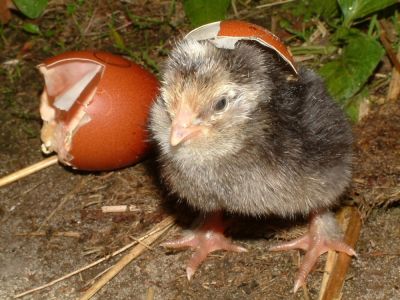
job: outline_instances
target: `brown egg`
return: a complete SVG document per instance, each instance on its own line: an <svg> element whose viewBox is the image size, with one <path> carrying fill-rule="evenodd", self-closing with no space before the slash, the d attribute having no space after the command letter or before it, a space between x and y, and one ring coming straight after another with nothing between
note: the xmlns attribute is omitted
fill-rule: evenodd
<svg viewBox="0 0 400 300"><path fill-rule="evenodd" d="M290 52L277 36L276 36L269 31L262 27L251 23L237 20L226 20L207 24L199 27L193 30L186 35L185 38L199 40L208 40L213 43L216 47L221 48L234 49L236 42L240 40L254 40L267 47L272 49L288 63L295 73L297 73L293 58Z"/></svg>
<svg viewBox="0 0 400 300"><path fill-rule="evenodd" d="M45 86L41 99L40 111L43 122L41 134L43 153L57 152L59 161L65 164L81 170L110 170L120 168L135 163L144 157L148 150L146 124L150 107L157 94L159 84L155 76L136 64L121 57L104 52L88 51L68 52L48 59L38 66L45 79Z"/></svg>

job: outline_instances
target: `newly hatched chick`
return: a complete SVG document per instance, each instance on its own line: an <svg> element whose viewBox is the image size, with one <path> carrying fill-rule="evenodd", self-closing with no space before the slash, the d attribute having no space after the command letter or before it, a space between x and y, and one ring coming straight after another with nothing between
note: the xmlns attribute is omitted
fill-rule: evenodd
<svg viewBox="0 0 400 300"><path fill-rule="evenodd" d="M310 231L300 239L273 248L272 250L284 250L300 248L306 251L295 285L295 291L302 285L319 256L330 249L355 255L354 250L343 242L334 217L329 211L348 184L351 176L351 151L352 137L350 128L341 110L329 97L320 78L311 70L301 68L295 77L280 58L252 42L238 42L233 50L217 48L208 41L182 40L172 51L163 73L161 92L151 111L150 130L159 148L159 158L162 180L170 191L210 217L207 223L180 240L166 243L170 247L192 247L196 250L187 267L187 274L189 279L208 253L220 249L236 251L245 251L243 247L236 246L223 236L224 226L219 216L221 211L257 216L272 214L288 218L300 214L310 217Z"/></svg>

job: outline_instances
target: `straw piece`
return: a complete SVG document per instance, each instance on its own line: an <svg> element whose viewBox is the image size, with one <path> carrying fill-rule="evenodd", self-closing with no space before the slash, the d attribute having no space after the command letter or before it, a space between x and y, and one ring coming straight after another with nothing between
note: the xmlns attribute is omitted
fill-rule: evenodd
<svg viewBox="0 0 400 300"><path fill-rule="evenodd" d="M93 296L105 285L114 277L126 266L133 260L145 251L149 245L155 241L173 225L174 221L173 217L168 217L162 221L154 227L152 231L153 233L146 238L141 241L142 243L138 244L133 248L119 261L107 272L90 288L83 294L80 300L88 300Z"/></svg>
<svg viewBox="0 0 400 300"><path fill-rule="evenodd" d="M135 241L123 247L116 251L111 254L97 260L86 266L67 274L48 283L43 285L26 291L18 294L14 295L14 299L19 298L40 290L44 289L69 278L103 262L121 253L134 246L137 242ZM173 222L173 217L168 217L155 226L151 231L147 233L141 238L138 240L143 241L148 243L147 239L161 230L164 232L170 227L172 226Z"/></svg>
<svg viewBox="0 0 400 300"><path fill-rule="evenodd" d="M71 231L50 232L43 231L38 231L34 232L22 232L14 234L17 236L40 237L44 236L46 237L48 236L53 237L65 237L80 238L81 236L81 234L79 232Z"/></svg>
<svg viewBox="0 0 400 300"><path fill-rule="evenodd" d="M381 30L380 39L383 45L390 60L398 72L400 72L400 62L396 56L395 52L393 51L392 46L389 41L387 37L387 35L381 23Z"/></svg>
<svg viewBox="0 0 400 300"><path fill-rule="evenodd" d="M326 263L324 276L318 300L340 300L342 296L342 290L349 265L351 261L351 257L344 253L337 253L333 251L329 251L328 258ZM344 207L339 214L339 222L342 226L345 232L344 239L347 244L354 248L359 237L361 228L361 218L357 209L353 207Z"/></svg>
<svg viewBox="0 0 400 300"><path fill-rule="evenodd" d="M101 211L104 213L115 213L130 212L139 211L141 210L137 207L133 205L113 205L111 206L103 206L101 207Z"/></svg>
<svg viewBox="0 0 400 300"><path fill-rule="evenodd" d="M153 287L149 287L146 294L146 298L144 299L149 300L154 300L155 292L155 291Z"/></svg>
<svg viewBox="0 0 400 300"><path fill-rule="evenodd" d="M18 180L36 172L57 163L58 159L57 155L56 155L49 157L37 163L31 165L27 167L15 172L5 176L2 178L0 178L0 187L4 186Z"/></svg>

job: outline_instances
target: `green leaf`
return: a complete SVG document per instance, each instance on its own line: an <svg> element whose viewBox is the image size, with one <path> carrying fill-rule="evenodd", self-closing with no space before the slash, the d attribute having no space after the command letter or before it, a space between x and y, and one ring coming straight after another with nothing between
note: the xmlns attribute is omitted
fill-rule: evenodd
<svg viewBox="0 0 400 300"><path fill-rule="evenodd" d="M397 0L337 0L340 7L344 16L344 25L349 27L354 20L360 18L364 17L370 14L374 13L383 9L398 2Z"/></svg>
<svg viewBox="0 0 400 300"><path fill-rule="evenodd" d="M338 5L337 0L325 0L323 1L319 0L310 0L310 5L313 11L319 15L325 18L330 18L338 14L339 9Z"/></svg>
<svg viewBox="0 0 400 300"><path fill-rule="evenodd" d="M350 120L355 123L360 120L360 107L364 102L368 101L367 98L369 95L369 91L368 87L364 87L364 88L348 101L348 102L344 108Z"/></svg>
<svg viewBox="0 0 400 300"><path fill-rule="evenodd" d="M76 11L77 10L77 6L73 3L69 3L69 5L68 3L66 7L67 9L67 14L70 16L72 16Z"/></svg>
<svg viewBox="0 0 400 300"><path fill-rule="evenodd" d="M321 16L326 19L329 19L339 14L339 8L337 0L323 0L325 1L317 0L304 0L300 1L296 1L287 3L282 5L283 11L290 11L293 15L302 17L305 20L309 20L316 15Z"/></svg>
<svg viewBox="0 0 400 300"><path fill-rule="evenodd" d="M324 65L319 71L319 72L326 80L328 90L334 98L344 105L346 105L347 101L361 89L373 73L374 70L384 54L384 50L380 44L374 39L366 35L359 31L354 30L348 35L346 40L347 44L343 49L343 53L339 58Z"/></svg>
<svg viewBox="0 0 400 300"><path fill-rule="evenodd" d="M231 1L229 0L184 0L183 4L186 15L189 19L192 25L195 27L208 23L225 19L226 17L226 13Z"/></svg>
<svg viewBox="0 0 400 300"><path fill-rule="evenodd" d="M126 46L123 39L119 33L111 26L110 27L110 32L111 38L112 38L115 45L118 49L125 50L126 48Z"/></svg>
<svg viewBox="0 0 400 300"><path fill-rule="evenodd" d="M25 23L23 26L23 30L29 33L34 34L41 34L41 32L38 25L30 23Z"/></svg>
<svg viewBox="0 0 400 300"><path fill-rule="evenodd" d="M55 35L55 31L50 29L46 31L42 34L47 38L49 38L54 36Z"/></svg>
<svg viewBox="0 0 400 300"><path fill-rule="evenodd" d="M39 17L43 12L47 6L48 1L46 0L13 0L14 3L19 10L26 16L33 19Z"/></svg>

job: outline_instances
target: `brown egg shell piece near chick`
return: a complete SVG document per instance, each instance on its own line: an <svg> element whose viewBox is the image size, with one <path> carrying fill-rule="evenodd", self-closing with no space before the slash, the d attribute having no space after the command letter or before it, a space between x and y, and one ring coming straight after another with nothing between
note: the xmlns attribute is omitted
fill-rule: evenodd
<svg viewBox="0 0 400 300"><path fill-rule="evenodd" d="M282 58L287 62L296 74L299 72L296 69L293 57L289 50L276 35L262 27L251 23L237 20L226 20L207 24L197 28L188 33L185 37L187 39L204 40L208 40L214 44L218 48L234 49L236 42L240 40L254 40L267 47L272 49Z"/></svg>
<svg viewBox="0 0 400 300"><path fill-rule="evenodd" d="M121 57L104 52L86 51L64 53L46 60L38 66L45 79L45 87L41 98L40 113L43 120L43 125L41 133L42 143L42 149L44 153L57 152L59 161L65 164L81 170L110 170L120 168L134 163L144 158L149 148L147 141L147 132L146 127L149 110L158 90L159 83L155 76L138 65Z"/></svg>

